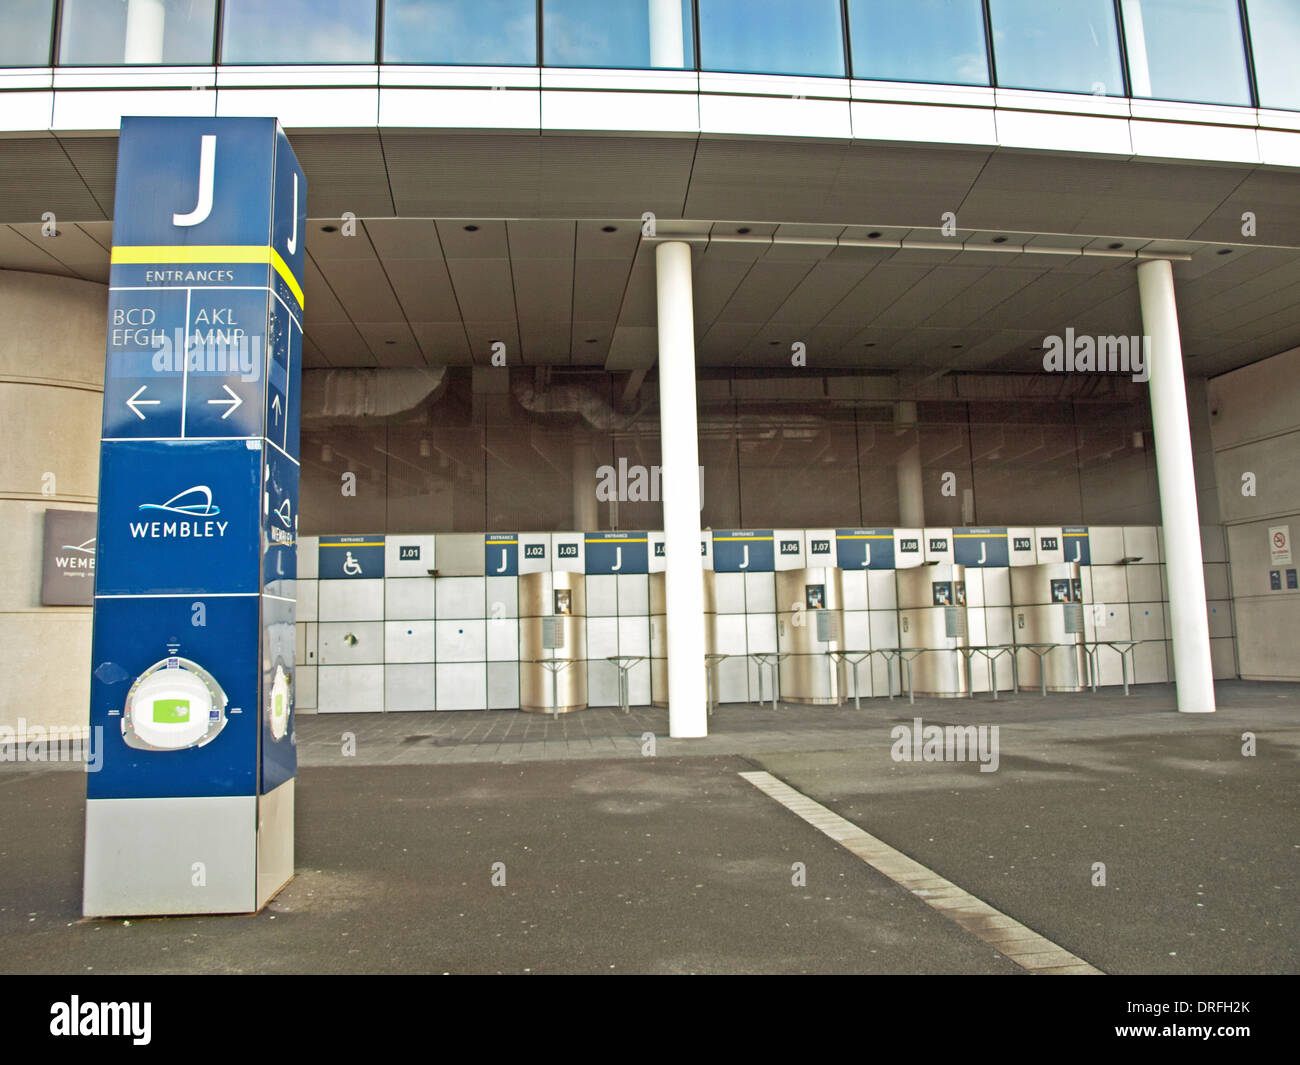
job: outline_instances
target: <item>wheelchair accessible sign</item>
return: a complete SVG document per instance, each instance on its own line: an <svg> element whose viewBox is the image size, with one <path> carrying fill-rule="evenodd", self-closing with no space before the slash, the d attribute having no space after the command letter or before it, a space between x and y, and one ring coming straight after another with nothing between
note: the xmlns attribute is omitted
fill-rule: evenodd
<svg viewBox="0 0 1300 1065"><path fill-rule="evenodd" d="M318 551L318 575L320 579L374 579L384 577L385 537L381 535L356 535L352 536L320 536Z"/></svg>

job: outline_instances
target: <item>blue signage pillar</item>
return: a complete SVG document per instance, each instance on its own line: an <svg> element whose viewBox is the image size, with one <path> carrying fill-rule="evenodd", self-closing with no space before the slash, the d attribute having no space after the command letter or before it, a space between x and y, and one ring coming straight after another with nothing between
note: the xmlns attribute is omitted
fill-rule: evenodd
<svg viewBox="0 0 1300 1065"><path fill-rule="evenodd" d="M301 169L276 119L123 118L119 143L107 332L91 685L91 726L103 728L103 767L88 776L83 911L87 916L246 912L259 910L293 875L295 596L306 183Z"/></svg>

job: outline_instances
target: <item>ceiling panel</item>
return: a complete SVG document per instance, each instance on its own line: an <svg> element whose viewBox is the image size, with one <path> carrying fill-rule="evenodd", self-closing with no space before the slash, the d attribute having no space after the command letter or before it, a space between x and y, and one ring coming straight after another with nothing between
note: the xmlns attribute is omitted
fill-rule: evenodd
<svg viewBox="0 0 1300 1065"><path fill-rule="evenodd" d="M363 260L317 260L317 264L334 293L353 321L403 321L401 309L384 269L377 259Z"/></svg>
<svg viewBox="0 0 1300 1065"><path fill-rule="evenodd" d="M449 259L448 266L457 301L463 318L468 321L488 321L515 320L515 309L512 274L509 261L498 259Z"/></svg>

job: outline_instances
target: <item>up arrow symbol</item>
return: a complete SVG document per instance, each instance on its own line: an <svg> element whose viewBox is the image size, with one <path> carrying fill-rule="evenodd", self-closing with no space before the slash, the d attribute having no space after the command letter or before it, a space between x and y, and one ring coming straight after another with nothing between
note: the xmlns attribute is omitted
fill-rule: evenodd
<svg viewBox="0 0 1300 1065"><path fill-rule="evenodd" d="M275 416L275 422L278 426L278 422L280 414L280 398L278 393L274 395L271 406Z"/></svg>

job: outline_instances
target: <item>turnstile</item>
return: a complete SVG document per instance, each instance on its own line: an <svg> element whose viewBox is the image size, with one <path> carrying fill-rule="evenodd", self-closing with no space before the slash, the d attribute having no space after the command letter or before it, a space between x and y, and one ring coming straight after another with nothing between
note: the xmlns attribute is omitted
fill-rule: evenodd
<svg viewBox="0 0 1300 1065"><path fill-rule="evenodd" d="M525 711L563 713L585 708L587 703L586 628L585 574L579 572L548 572L521 574L518 581L520 640L520 708Z"/></svg>
<svg viewBox="0 0 1300 1065"><path fill-rule="evenodd" d="M902 689L907 690L909 663L913 694L943 697L965 696L969 690L965 657L959 648L969 647L964 566L959 564L936 564L896 570L899 628L900 666Z"/></svg>
<svg viewBox="0 0 1300 1065"><path fill-rule="evenodd" d="M651 692L653 705L663 707L668 706L668 673L666 621L666 573L661 571L649 574ZM716 596L714 571L702 570L703 580L703 611L705 647L700 652L702 658L714 653L716 645ZM708 698L715 705L719 697L719 681L716 670L708 670L707 674L709 687Z"/></svg>
<svg viewBox="0 0 1300 1065"><path fill-rule="evenodd" d="M1084 615L1080 565L1075 561L1011 568L1013 637L1017 647L1019 679L1021 690L1082 691L1087 682L1087 666L1083 647Z"/></svg>
<svg viewBox="0 0 1300 1065"><path fill-rule="evenodd" d="M821 705L837 705L844 699L846 670L842 658L828 653L844 651L841 570L833 568L806 568L776 572L777 632L779 653L790 656L782 659L779 666L781 700L788 702Z"/></svg>

